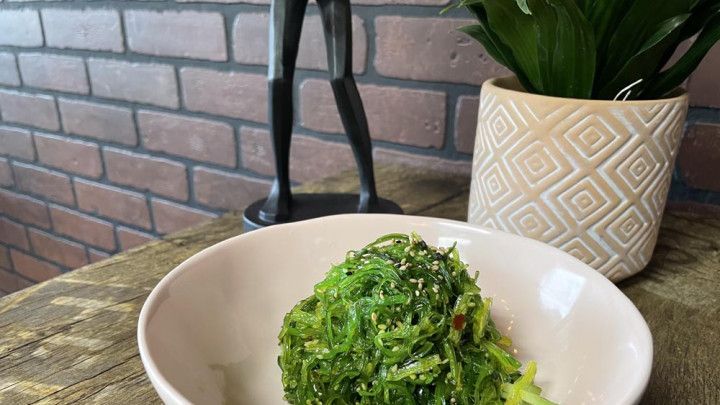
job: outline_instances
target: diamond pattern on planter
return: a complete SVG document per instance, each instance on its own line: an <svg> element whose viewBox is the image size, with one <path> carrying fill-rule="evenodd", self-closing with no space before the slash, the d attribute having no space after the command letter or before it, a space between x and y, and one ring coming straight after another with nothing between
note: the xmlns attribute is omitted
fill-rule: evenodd
<svg viewBox="0 0 720 405"><path fill-rule="evenodd" d="M485 84L481 95L468 217L469 222L507 231L537 239L563 249L616 282L639 271L648 263L655 245L675 158L687 110L687 98L619 103L552 98L503 89Z"/></svg>

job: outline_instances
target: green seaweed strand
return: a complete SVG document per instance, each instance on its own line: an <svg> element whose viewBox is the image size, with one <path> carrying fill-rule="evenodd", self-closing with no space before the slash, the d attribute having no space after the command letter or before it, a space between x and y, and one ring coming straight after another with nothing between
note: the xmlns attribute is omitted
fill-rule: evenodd
<svg viewBox="0 0 720 405"><path fill-rule="evenodd" d="M298 303L286 316L279 336L281 349L279 360L286 400L292 404L352 405L357 404L519 404L548 405L553 403L540 396L540 389L533 384L536 365L530 362L524 375L520 372L520 362L502 348L509 346L509 339L501 335L490 318L491 299L482 299L475 278L471 278L455 247L439 248L428 246L418 235L387 234L359 250L347 252L346 261L332 267L324 279L314 286L314 294Z"/></svg>

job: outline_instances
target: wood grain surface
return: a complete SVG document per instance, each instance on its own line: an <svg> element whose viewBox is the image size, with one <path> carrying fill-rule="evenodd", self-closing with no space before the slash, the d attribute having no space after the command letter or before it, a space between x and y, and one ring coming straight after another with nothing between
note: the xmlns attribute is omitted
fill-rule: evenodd
<svg viewBox="0 0 720 405"><path fill-rule="evenodd" d="M137 352L136 323L143 302L156 283L174 267L198 251L242 232L242 220L240 214L229 214L220 218L126 252L0 299L0 404L58 404L81 403L114 404L151 404L160 402L145 374ZM652 262L645 271L619 285L644 315L653 333L655 357L651 380L643 404L720 404L720 250L720 220L666 212L658 245ZM408 214L432 216L464 220L467 208L469 179L463 176L424 172L406 167L379 167L377 173L379 194L399 203ZM357 178L352 172L303 187L301 191L357 191Z"/></svg>

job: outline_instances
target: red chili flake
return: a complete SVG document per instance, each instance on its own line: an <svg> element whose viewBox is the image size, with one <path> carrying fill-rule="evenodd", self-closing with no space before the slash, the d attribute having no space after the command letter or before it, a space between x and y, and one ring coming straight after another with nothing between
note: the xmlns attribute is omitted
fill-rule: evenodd
<svg viewBox="0 0 720 405"><path fill-rule="evenodd" d="M452 323L453 323L453 327L454 329L459 331L463 329L465 324L465 315L461 314L459 314L454 316Z"/></svg>

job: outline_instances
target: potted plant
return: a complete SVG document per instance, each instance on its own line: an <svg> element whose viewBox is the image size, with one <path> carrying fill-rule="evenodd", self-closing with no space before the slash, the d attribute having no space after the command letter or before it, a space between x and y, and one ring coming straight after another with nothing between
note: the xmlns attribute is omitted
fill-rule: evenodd
<svg viewBox="0 0 720 405"><path fill-rule="evenodd" d="M514 72L514 77L489 80L482 86L468 217L468 221L539 239L569 252L615 282L643 270L652 255L687 112L689 98L680 87L720 36L720 0L464 0L452 6L465 7L477 18L477 23L460 29L483 44L488 54ZM672 57L681 43L693 41L681 56Z"/></svg>

